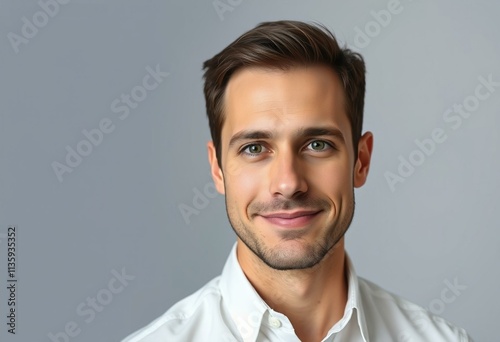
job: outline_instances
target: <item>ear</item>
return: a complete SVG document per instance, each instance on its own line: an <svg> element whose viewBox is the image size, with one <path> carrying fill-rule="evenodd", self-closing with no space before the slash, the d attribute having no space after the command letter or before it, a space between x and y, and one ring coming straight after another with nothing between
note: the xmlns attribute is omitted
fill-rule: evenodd
<svg viewBox="0 0 500 342"><path fill-rule="evenodd" d="M224 177L222 171L218 165L218 159L217 161L216 150L212 140L207 143L208 160L210 164L211 174L213 180L217 191L221 194L225 194Z"/></svg>
<svg viewBox="0 0 500 342"><path fill-rule="evenodd" d="M368 175L371 159L373 144L373 134L370 132L366 132L360 139L358 143L358 154L356 162L354 166L354 172L353 176L354 180L354 187L358 188L364 185L366 181Z"/></svg>

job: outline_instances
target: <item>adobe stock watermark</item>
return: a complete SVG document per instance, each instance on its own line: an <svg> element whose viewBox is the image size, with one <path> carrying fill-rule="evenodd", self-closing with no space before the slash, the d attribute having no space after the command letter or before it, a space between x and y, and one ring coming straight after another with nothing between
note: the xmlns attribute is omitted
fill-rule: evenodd
<svg viewBox="0 0 500 342"><path fill-rule="evenodd" d="M361 29L359 26L355 26L354 31L355 31L354 44L358 49L362 49L368 46L374 38L380 35L383 30L389 26L392 21L394 16L400 14L404 8L399 0L389 0L386 5L386 9L382 9L378 11L371 10L370 14L373 20L368 21Z"/></svg>
<svg viewBox="0 0 500 342"><path fill-rule="evenodd" d="M445 310L446 306L456 301L459 296L467 289L467 285L460 284L457 277L456 277L451 281L447 279L443 280L444 286L440 293L440 296L431 300L428 305L428 310L434 314L438 315L442 314Z"/></svg>
<svg viewBox="0 0 500 342"><path fill-rule="evenodd" d="M473 93L458 103L454 104L444 111L442 115L442 119L445 125L444 128L436 127L427 138L413 140L416 147L405 156L399 155L398 158L399 163L395 172L387 171L383 174L392 193L395 192L397 185L404 182L415 173L416 169L422 165L426 160L438 150L438 146L448 139L447 129L454 131L460 128L465 120L469 119L473 113L479 109L481 102L487 100L495 91L500 86L500 82L494 81L492 73L488 77L478 76L478 82Z"/></svg>
<svg viewBox="0 0 500 342"><path fill-rule="evenodd" d="M15 53L18 54L20 50L20 46L28 44L30 40L37 36L39 30L45 27L49 23L50 19L55 17L60 11L60 7L69 3L69 0L39 0L37 3L40 8L40 10L36 12L28 19L25 15L21 18L22 24L19 34L12 32L7 32L7 37Z"/></svg>
<svg viewBox="0 0 500 342"><path fill-rule="evenodd" d="M216 198L219 194L213 182L209 180L200 190L196 187L192 188L193 196L190 203L182 203L178 204L178 209L186 225L190 225L192 216L198 216L210 203L210 199ZM234 158L229 160L225 166L223 166L223 175L226 179L240 175L244 167L241 162ZM274 120L277 126L285 125L292 119L284 115L274 114Z"/></svg>
<svg viewBox="0 0 500 342"><path fill-rule="evenodd" d="M438 323L445 320L439 316L433 316L442 314L445 311L446 307L456 301L468 287L465 285L459 282L457 276L451 281L447 279L443 280L444 285L439 296L430 301L426 309L434 315L428 315L427 313L420 310L413 310L410 308L405 308L411 310L411 318L418 331L425 331L427 325L431 323L431 320ZM399 336L398 342L408 342L412 341L411 335L406 332L402 332Z"/></svg>
<svg viewBox="0 0 500 342"><path fill-rule="evenodd" d="M229 12L233 12L235 8L239 6L242 2L244 0L214 0L212 3L215 11L219 17L220 21L224 21L225 20L224 15L224 13Z"/></svg>
<svg viewBox="0 0 500 342"><path fill-rule="evenodd" d="M196 187L192 188L193 196L191 201L189 204L181 203L178 206L179 211L184 220L187 226L191 223L191 216L198 216L209 204L211 199L216 198L219 194L217 191L213 182L208 182L203 186L201 190Z"/></svg>
<svg viewBox="0 0 500 342"><path fill-rule="evenodd" d="M106 117L101 119L97 126L88 130L83 128L82 132L83 138L76 143L74 147L66 145L65 150L67 152L63 162L52 161L51 166L59 182L63 182L65 174L70 174L81 164L85 157L88 157L93 151L97 147L104 141L104 137L114 131L116 127L111 118ZM170 73L161 71L158 63L155 68L148 66L146 68L146 73L143 77L141 83L131 88L130 92L125 94L123 93L111 102L110 107L111 112L121 120L128 118L132 110L138 107L139 104L145 100L150 92L158 88L159 86Z"/></svg>
<svg viewBox="0 0 500 342"><path fill-rule="evenodd" d="M88 297L77 306L75 310L77 316L87 324L89 324L95 319L97 315L105 310L105 308L109 306L117 294L122 293L129 284L132 281L137 277L127 274L125 268L122 268L121 273L114 269L111 271L112 277L105 287L101 289L92 297ZM51 342L70 342L72 338L77 337L82 331L82 323L73 320L66 323L63 330L59 332L49 332L47 336Z"/></svg>
<svg viewBox="0 0 500 342"><path fill-rule="evenodd" d="M252 335L253 337L254 332L260 328L263 313L265 310L264 304L259 302L254 299L252 302L254 310L249 313L245 315L239 314L232 317L234 321L243 341L247 341ZM278 327L281 325L278 319L270 315L269 319L269 323L273 326Z"/></svg>

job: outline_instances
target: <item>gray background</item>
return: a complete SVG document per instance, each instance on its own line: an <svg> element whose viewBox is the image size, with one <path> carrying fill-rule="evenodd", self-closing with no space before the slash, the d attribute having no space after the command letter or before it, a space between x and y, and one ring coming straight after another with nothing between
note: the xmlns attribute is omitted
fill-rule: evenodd
<svg viewBox="0 0 500 342"><path fill-rule="evenodd" d="M212 190L205 144L210 139L202 93L201 64L244 32L262 21L288 19L322 22L343 42L363 53L368 71L364 129L374 131L375 143L372 168L367 184L356 192L356 215L345 242L358 274L437 313L467 330L478 341L494 341L500 309L498 292L500 239L498 209L500 187L498 159L500 90L497 86L456 129L442 118L446 110L471 99L480 76L500 82L500 40L499 3L494 1L402 1L389 23L378 24L372 12L387 9L391 1L348 2L340 1L278 1L220 0L228 10L218 15L212 0L189 1L71 0L44 23L42 15L38 14L39 31L16 50L8 38L9 32L22 36L23 16L33 23L33 16L43 10L36 1L2 0L0 8L0 341L50 341L48 334L61 332L72 320L80 330L70 341L117 341L156 318L176 302L219 274L235 238L227 220L222 196L196 199L196 191ZM17 335L6 333L6 229L10 224L18 225L18 282ZM95 129L103 118L109 118L115 127L71 173L65 173L60 183L51 163L65 163L66 145L74 149L85 137L81 131ZM391 190L385 177L386 172L398 173L399 157L417 156L415 139L424 140L440 127L447 136L404 181ZM115 99L141 85L147 67L157 67L170 74L122 119L109 108ZM75 310L91 296L108 301L90 322ZM111 298L105 296L109 283L123 268L133 279ZM463 287L451 302L441 301L447 282L457 282ZM186 221L179 211L179 205L201 208ZM360 43L359 30L371 33L370 42Z"/></svg>

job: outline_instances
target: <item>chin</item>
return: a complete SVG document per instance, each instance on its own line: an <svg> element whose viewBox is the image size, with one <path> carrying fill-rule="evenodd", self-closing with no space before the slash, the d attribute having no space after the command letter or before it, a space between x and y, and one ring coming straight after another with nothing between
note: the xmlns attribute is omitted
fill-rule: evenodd
<svg viewBox="0 0 500 342"><path fill-rule="evenodd" d="M257 255L265 264L274 269L279 270L283 270L304 269L311 268L323 260L328 251L323 248L319 248L319 246L308 245L304 242L294 241L285 241L263 253L258 253Z"/></svg>

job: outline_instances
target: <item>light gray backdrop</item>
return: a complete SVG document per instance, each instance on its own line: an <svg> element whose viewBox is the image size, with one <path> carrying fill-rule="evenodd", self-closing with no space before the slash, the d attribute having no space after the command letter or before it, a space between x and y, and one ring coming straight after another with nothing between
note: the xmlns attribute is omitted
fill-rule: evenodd
<svg viewBox="0 0 500 342"><path fill-rule="evenodd" d="M499 181L500 30L498 1L379 0L362 2L330 1L203 0L198 1L64 0L17 1L2 0L0 10L0 341L117 341L161 315L170 306L219 274L235 237L227 221L222 195L213 196L205 145L209 136L202 90L202 64L245 31L266 20L291 19L323 22L345 43L362 53L368 63L365 130L374 131L375 143L372 168L367 184L356 193L356 216L347 235L347 249L361 275L467 329L479 341L495 341L500 308L498 286L500 282ZM7 228L17 225L16 336L7 332Z"/></svg>

